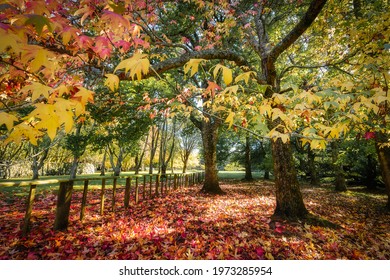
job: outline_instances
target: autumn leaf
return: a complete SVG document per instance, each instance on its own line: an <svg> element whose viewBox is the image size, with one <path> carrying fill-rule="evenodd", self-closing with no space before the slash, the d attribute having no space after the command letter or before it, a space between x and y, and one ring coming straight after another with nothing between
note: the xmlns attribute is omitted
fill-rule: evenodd
<svg viewBox="0 0 390 280"><path fill-rule="evenodd" d="M146 55L139 52L136 52L131 58L121 61L117 66L114 71L115 72L120 69L125 69L125 73L130 72L130 76L133 80L135 75L136 77L137 75L137 79L141 81L143 73L144 75L148 73L150 64L149 60Z"/></svg>
<svg viewBox="0 0 390 280"><path fill-rule="evenodd" d="M190 77L191 77L196 73L198 72L199 64L204 61L206 60L204 59L190 59L184 66L184 73L188 73L191 69Z"/></svg>
<svg viewBox="0 0 390 280"><path fill-rule="evenodd" d="M30 15L26 15L27 19L25 22L25 25L33 25L39 36L40 34L41 36L44 27L46 26L48 29L48 30L52 31L52 27L51 23L48 18L45 17L41 15L33 14L28 14Z"/></svg>
<svg viewBox="0 0 390 280"><path fill-rule="evenodd" d="M111 91L116 91L118 89L119 83L119 77L114 74L107 74L105 75L107 78L104 84L109 87Z"/></svg>
<svg viewBox="0 0 390 280"><path fill-rule="evenodd" d="M49 98L49 96L53 89L50 87L37 82L30 82L32 83L22 88L20 92L22 93L26 93L31 92L32 94L31 99L33 100L31 101L36 101L38 99L42 96L47 99Z"/></svg>
<svg viewBox="0 0 390 280"><path fill-rule="evenodd" d="M253 71L247 71L249 72L245 72L239 75L234 79L235 83L239 82L240 81L244 81L247 85L252 75L255 75L255 72Z"/></svg>
<svg viewBox="0 0 390 280"><path fill-rule="evenodd" d="M225 123L228 123L228 128L230 129L233 124L234 120L235 113L232 111L230 111L227 118L225 119Z"/></svg>
<svg viewBox="0 0 390 280"><path fill-rule="evenodd" d="M223 65L219 64L217 64L214 69L213 71L213 75L216 80L219 73L220 72L222 72L222 77L225 84L228 85L233 81L232 72L233 71L229 68Z"/></svg>
<svg viewBox="0 0 390 280"><path fill-rule="evenodd" d="M88 102L89 102L93 103L94 99L94 92L87 89L83 87L78 87L79 91L73 96L76 98L80 98L80 102L83 107L85 107L87 103Z"/></svg>
<svg viewBox="0 0 390 280"><path fill-rule="evenodd" d="M6 124L7 130L11 130L15 124L13 123L18 121L18 118L15 116L11 114L4 112L0 112L0 125Z"/></svg>

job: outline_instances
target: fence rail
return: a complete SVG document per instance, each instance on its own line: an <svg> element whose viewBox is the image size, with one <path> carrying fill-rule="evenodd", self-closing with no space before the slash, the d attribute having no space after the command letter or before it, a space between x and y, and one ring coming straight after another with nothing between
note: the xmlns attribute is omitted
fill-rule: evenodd
<svg viewBox="0 0 390 280"><path fill-rule="evenodd" d="M157 174L129 175L119 176L104 176L84 178L80 177L72 180L68 179L60 179L34 180L18 182L0 182L0 187L29 187L29 194L27 198L27 203L22 232L24 236L28 234L30 227L30 223L37 187L50 184L59 184L58 191L55 220L54 225L54 230L63 230L67 228L69 223L69 217L72 200L73 187L75 182L83 182L83 193L81 201L80 214L80 221L84 218L90 181L101 181L100 196L100 206L99 211L103 216L107 182L112 180L112 198L111 211L115 212L116 197L116 193L118 186L118 179L125 179L124 207L128 208L130 204L131 189L133 188L135 194L134 197L136 205L140 200L140 189L142 186L142 200L151 199L152 197L168 193L171 189L176 190L182 187L187 187L204 181L204 172L198 172L170 174L163 175Z"/></svg>

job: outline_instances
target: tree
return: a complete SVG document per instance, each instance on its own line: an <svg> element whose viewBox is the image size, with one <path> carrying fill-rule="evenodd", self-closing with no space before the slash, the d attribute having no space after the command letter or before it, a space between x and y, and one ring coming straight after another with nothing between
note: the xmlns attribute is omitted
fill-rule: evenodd
<svg viewBox="0 0 390 280"><path fill-rule="evenodd" d="M43 166L46 159L49 153L49 148L50 150L51 143L50 139L43 139L39 146L35 146L31 144L30 145L31 151L30 155L32 159L32 163L31 166L33 173L32 179L35 180L39 178L39 172Z"/></svg>
<svg viewBox="0 0 390 280"><path fill-rule="evenodd" d="M215 144L217 140L217 129L225 122L231 127L235 121L244 119L242 107L251 108L258 116L247 121L267 123L267 137L271 138L277 203L274 215L289 218L301 218L307 214L300 192L290 144L290 136L296 136L299 125L306 126L298 136L313 148L324 148L327 142L346 133L355 113L346 114L345 105L352 101L340 97L342 92L351 91L362 93L360 101L355 97L355 111L372 111L374 115L381 116L380 106L387 103L384 87L388 74L382 69L388 69L386 24L388 16L383 12L389 6L381 1L366 2L354 1L351 6L347 0L340 6L330 1L322 14L327 0L281 1L193 1L139 1L132 3L77 1L52 2L47 6L42 0L25 5L21 2L2 5L1 10L4 14L0 31L5 40L0 44L2 74L9 73L3 84L7 97L1 112L1 124L9 130L9 141L25 138L33 143L46 132L52 140L59 128L71 133L75 118L85 118L85 105L93 99L93 91L97 82L103 82L114 92L120 80L138 80L153 77L164 79L167 73L183 74L180 70L184 65L184 78L192 85L197 78L197 94L204 95L201 106L189 103L180 92L175 100L168 98L166 104L181 103L201 111L195 123L202 132L206 166L205 191L220 192L216 170ZM250 83L257 83L259 89L254 95L253 104L239 100L239 84L245 91ZM322 125L319 116L330 108L336 108L339 115L345 117ZM28 104L36 108L23 120L14 110ZM317 84L311 89L301 85L310 84L310 80L303 81L303 76L315 78ZM380 131L384 131L388 124L381 124ZM329 91L336 93L327 101ZM371 84L371 90L362 87Z"/></svg>
<svg viewBox="0 0 390 280"><path fill-rule="evenodd" d="M199 144L197 144L201 141L200 136L196 129L191 123L187 121L180 130L179 134L180 156L183 163L183 168L181 172L186 173L187 168L189 159L191 154Z"/></svg>
<svg viewBox="0 0 390 280"><path fill-rule="evenodd" d="M164 118L159 128L160 132L160 137L159 164L159 173L164 177L166 177L166 173L168 165L173 157L173 154L175 146L177 125L175 117L170 125L167 118Z"/></svg>

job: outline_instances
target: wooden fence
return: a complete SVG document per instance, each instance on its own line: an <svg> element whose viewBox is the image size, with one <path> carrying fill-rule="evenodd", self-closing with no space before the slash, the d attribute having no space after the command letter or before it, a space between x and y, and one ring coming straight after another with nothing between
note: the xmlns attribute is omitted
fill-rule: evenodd
<svg viewBox="0 0 390 280"><path fill-rule="evenodd" d="M116 193L118 186L118 179L125 179L124 207L128 209L130 201L130 195L133 187L135 204L142 200L150 199L158 195L168 193L171 189L175 190L179 188L193 185L202 182L204 178L204 172L191 172L193 173L167 174L163 176L159 174L132 175L120 176L112 176L80 178L76 178L72 180L64 179L41 180L17 182L0 182L0 187L29 187L29 194L27 199L26 210L22 231L22 235L27 235L30 225L30 220L37 187L50 184L59 184L56 212L54 227L55 230L63 230L68 227L73 188L75 182L83 182L83 193L81 201L80 216L81 221L85 214L85 208L87 204L87 194L90 181L101 181L100 198L100 215L103 215L106 189L107 184L110 180L112 183L112 198L111 211L115 211ZM139 197L142 192L142 198Z"/></svg>

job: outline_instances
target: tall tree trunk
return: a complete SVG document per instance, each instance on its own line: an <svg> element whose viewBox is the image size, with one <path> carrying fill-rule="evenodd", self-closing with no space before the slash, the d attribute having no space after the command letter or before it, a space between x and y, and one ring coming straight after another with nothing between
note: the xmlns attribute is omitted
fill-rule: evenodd
<svg viewBox="0 0 390 280"><path fill-rule="evenodd" d="M145 154L148 141L149 137L149 134L147 134L144 145L143 149L140 155L137 154L135 162L135 174L139 174L140 169L143 161L144 154Z"/></svg>
<svg viewBox="0 0 390 280"><path fill-rule="evenodd" d="M272 150L274 169L276 192L276 208L273 215L275 217L289 218L294 219L307 216L308 212L304 204L298 181L295 167L293 161L292 151L289 143L283 143L281 139L277 139L276 141L272 141Z"/></svg>
<svg viewBox="0 0 390 280"><path fill-rule="evenodd" d="M104 152L102 161L101 165L101 169L100 176L105 176L105 169L106 169L105 165L107 153L107 147L106 145Z"/></svg>
<svg viewBox="0 0 390 280"><path fill-rule="evenodd" d="M80 158L81 157L74 156L70 170L70 179L75 179L77 175L77 170Z"/></svg>
<svg viewBox="0 0 390 280"><path fill-rule="evenodd" d="M70 170L70 179L75 179L77 175L77 170L79 162L81 157L85 151L86 146L86 142L85 144L84 141L79 145L80 144L76 144L76 145L74 148L76 149L72 150L73 158L72 164ZM78 123L76 129L74 136L75 136L75 139L79 139L77 138L81 137L81 129L83 124L82 123ZM77 143L81 143L79 142L78 142Z"/></svg>
<svg viewBox="0 0 390 280"><path fill-rule="evenodd" d="M110 162L114 173L113 175L115 176L119 176L122 168L122 163L125 156L124 155L124 149L125 148L121 147L119 149L118 155L115 155L115 151L108 146ZM115 158L116 156L116 160L115 162Z"/></svg>
<svg viewBox="0 0 390 280"><path fill-rule="evenodd" d="M159 165L159 172L162 176L164 178L166 177L166 173L168 166L169 163L173 155L173 153L175 145L176 123L175 119L174 118L172 125L172 129L169 135L168 134L168 121L169 120L165 119L162 125L160 130L161 130L160 134L161 134L160 144ZM171 145L168 152L168 143L171 142Z"/></svg>
<svg viewBox="0 0 390 280"><path fill-rule="evenodd" d="M39 178L39 170L44 166L44 162L46 159L48 155L49 151L49 147L43 147L44 150L40 151L39 151L38 147L34 146L32 148L32 154L33 152L32 159L32 165L31 165L33 173L32 179L35 180Z"/></svg>
<svg viewBox="0 0 390 280"><path fill-rule="evenodd" d="M152 126L150 130L151 139L150 148L150 157L149 170L149 174L153 174L153 162L154 158L157 148L158 141L159 135L159 130L157 126Z"/></svg>
<svg viewBox="0 0 390 280"><path fill-rule="evenodd" d="M251 164L251 155L250 142L250 138L248 134L245 139L245 175L244 179L247 181L251 181L253 180Z"/></svg>
<svg viewBox="0 0 390 280"><path fill-rule="evenodd" d="M332 162L334 170L335 178L335 190L338 191L345 191L348 189L346 188L345 175L343 169L343 167L341 163L339 163L339 144L335 141L334 140L331 144L332 152Z"/></svg>
<svg viewBox="0 0 390 280"><path fill-rule="evenodd" d="M183 167L182 172L182 173L186 173L189 156L189 154L186 150L182 156Z"/></svg>
<svg viewBox="0 0 390 280"><path fill-rule="evenodd" d="M205 169L205 173L204 184L201 191L207 193L222 194L223 192L219 185L217 165L216 149L217 143L218 129L219 123L211 118L207 121L203 120L202 123L202 128L201 132L204 151Z"/></svg>
<svg viewBox="0 0 390 280"><path fill-rule="evenodd" d="M280 92L280 80L277 75L276 66L276 62L279 56L291 46L312 24L326 3L326 0L312 0L306 12L290 31L280 40L275 44L271 44L267 31L267 27L263 17L264 6L261 4L257 5L258 12L255 18L255 23L258 42L255 48L261 60L262 75L266 82L269 86L264 95L265 98L272 98L273 94ZM291 148L289 143L284 143L279 139L272 142L272 147L274 163L274 170L277 205L274 214L276 216L282 216L286 218L297 218L306 216L308 212L305 207L300 190L294 165L293 165ZM269 128L272 129L276 127L274 122L269 122ZM275 121L281 123L280 118Z"/></svg>
<svg viewBox="0 0 390 280"><path fill-rule="evenodd" d="M382 178L384 182L386 190L388 196L387 209L390 210L390 148L389 144L386 140L386 138L384 134L379 132L376 135L376 149L380 166L381 170Z"/></svg>

